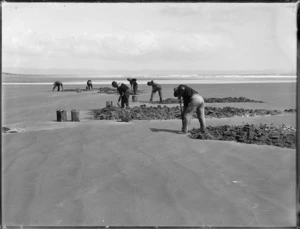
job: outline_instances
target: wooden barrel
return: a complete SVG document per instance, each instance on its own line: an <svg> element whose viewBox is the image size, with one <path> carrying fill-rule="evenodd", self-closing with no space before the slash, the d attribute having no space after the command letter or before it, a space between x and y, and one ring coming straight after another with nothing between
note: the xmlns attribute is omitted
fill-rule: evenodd
<svg viewBox="0 0 300 229"><path fill-rule="evenodd" d="M64 110L57 110L56 114L57 112L57 120L58 122L62 122L67 121L67 112Z"/></svg>
<svg viewBox="0 0 300 229"><path fill-rule="evenodd" d="M132 102L138 102L138 96L136 95L132 95Z"/></svg>
<svg viewBox="0 0 300 229"><path fill-rule="evenodd" d="M79 118L79 111L75 110L72 110L71 113L71 121L75 122L79 122L80 121Z"/></svg>

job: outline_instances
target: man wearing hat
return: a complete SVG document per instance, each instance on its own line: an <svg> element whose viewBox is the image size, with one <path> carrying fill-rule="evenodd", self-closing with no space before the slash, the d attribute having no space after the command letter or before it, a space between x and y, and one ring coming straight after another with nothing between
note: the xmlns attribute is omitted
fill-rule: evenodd
<svg viewBox="0 0 300 229"><path fill-rule="evenodd" d="M128 78L126 79L130 82L131 88L132 91L133 89L133 95L136 95L137 94L137 90L138 86L137 81L135 78L131 79L132 78Z"/></svg>
<svg viewBox="0 0 300 229"><path fill-rule="evenodd" d="M200 124L200 129L203 133L204 132L206 128L205 120L204 99L198 93L198 92L189 87L185 85L179 85L178 87L174 88L174 97L178 97L178 99L179 99L183 98L184 108L183 106L182 118L183 120L182 125L182 132L178 132L181 133L186 134L188 131L188 127L189 125L194 112L196 110L198 119Z"/></svg>
<svg viewBox="0 0 300 229"><path fill-rule="evenodd" d="M153 80L149 82L147 82L148 87L149 86L152 86L152 91L150 101L151 102L153 101L153 97L156 92L158 91L160 99L160 102L162 102L162 89L161 85L160 85L156 83L155 84Z"/></svg>
<svg viewBox="0 0 300 229"><path fill-rule="evenodd" d="M121 107L124 108L124 106L126 103L126 107L129 108L129 97L130 93L129 91L129 87L122 83L119 83L119 84L115 81L113 81L112 84L113 87L117 89L120 95L118 101L118 106L120 106L119 103L121 100Z"/></svg>

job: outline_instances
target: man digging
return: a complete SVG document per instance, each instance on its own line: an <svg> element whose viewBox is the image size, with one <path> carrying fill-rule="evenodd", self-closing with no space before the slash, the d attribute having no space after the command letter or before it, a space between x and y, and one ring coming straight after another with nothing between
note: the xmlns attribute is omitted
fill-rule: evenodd
<svg viewBox="0 0 300 229"><path fill-rule="evenodd" d="M93 89L93 85L91 80L88 80L87 83L86 89L88 90L92 90Z"/></svg>
<svg viewBox="0 0 300 229"><path fill-rule="evenodd" d="M176 88L174 88L174 97L176 97L179 99L183 98L183 103L184 105L182 113L182 131L179 132L179 134L184 134L188 133L188 128L192 117L195 110L196 110L198 119L200 124L200 130L201 132L205 132L206 126L205 122L204 99L198 93L198 92L189 87L185 85L180 85Z"/></svg>
<svg viewBox="0 0 300 229"><path fill-rule="evenodd" d="M125 104L126 104L126 108L129 108L129 96L130 94L129 87L122 83L119 83L119 84L115 81L113 81L112 84L113 87L117 89L120 95L118 101L117 105L120 107L120 100L121 102L121 106L123 109Z"/></svg>
<svg viewBox="0 0 300 229"><path fill-rule="evenodd" d="M64 90L63 85L63 83L59 81L55 81L53 84L53 88L52 91L54 91L57 86L57 91L61 91L60 90L61 87L62 91Z"/></svg>
<svg viewBox="0 0 300 229"><path fill-rule="evenodd" d="M127 78L128 82L129 81L131 88L132 91L133 89L133 95L137 95L138 86L137 81L137 79L133 78Z"/></svg>
<svg viewBox="0 0 300 229"><path fill-rule="evenodd" d="M153 100L153 98L154 94L158 91L160 99L160 102L164 101L162 99L162 89L161 85L160 85L156 83L155 84L153 80L149 82L147 82L148 87L149 86L152 86L152 90L150 100L148 101L152 102Z"/></svg>

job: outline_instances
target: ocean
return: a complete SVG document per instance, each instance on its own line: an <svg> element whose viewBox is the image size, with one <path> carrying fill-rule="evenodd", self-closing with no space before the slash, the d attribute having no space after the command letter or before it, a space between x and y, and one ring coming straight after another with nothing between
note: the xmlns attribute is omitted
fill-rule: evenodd
<svg viewBox="0 0 300 229"><path fill-rule="evenodd" d="M190 84L224 84L247 83L287 83L296 82L296 75L288 75L284 76L276 75L248 75L244 76L234 75L198 76L192 75L160 75L158 76L131 76L138 79L138 83L146 85L148 81L152 80L156 81L161 84L186 84L187 82ZM64 83L64 85L79 85L86 84L87 80L92 80L94 84L110 84L113 80L124 83L128 83L126 76L110 75L112 76L102 75L101 76L89 75L85 76L81 75L68 76L64 75L21 75L5 73L2 73L2 85L51 85L54 81L58 80Z"/></svg>

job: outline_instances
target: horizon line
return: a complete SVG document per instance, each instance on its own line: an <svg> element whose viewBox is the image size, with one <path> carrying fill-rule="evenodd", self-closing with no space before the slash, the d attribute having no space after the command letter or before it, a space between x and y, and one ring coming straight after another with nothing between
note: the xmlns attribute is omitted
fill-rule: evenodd
<svg viewBox="0 0 300 229"><path fill-rule="evenodd" d="M275 77L286 76L291 76L296 77L298 73L222 73L210 73L212 74L204 73L185 73L187 74L181 73L168 73L167 76L171 76L170 75L179 77L190 76L188 77L195 76L193 77L212 76L210 77L217 76L258 76L262 77L271 76ZM45 73L47 74L39 73L14 73L6 71L2 71L2 74L14 75L29 76L66 76L82 77L84 78L89 76L82 76L83 73ZM105 75L116 76L126 77L127 74L109 73L105 73ZM154 76L152 75L151 77L157 77L163 77L162 73L158 73ZM90 75L97 74L97 72L93 72L95 73L85 73ZM146 77L150 77L145 74L147 76L134 76L137 77L141 77L145 78ZM112 70L99 70L102 71L114 71ZM132 71L130 70L125 70L128 71ZM192 70L187 70L190 71L194 71ZM164 70L167 71L169 70Z"/></svg>

